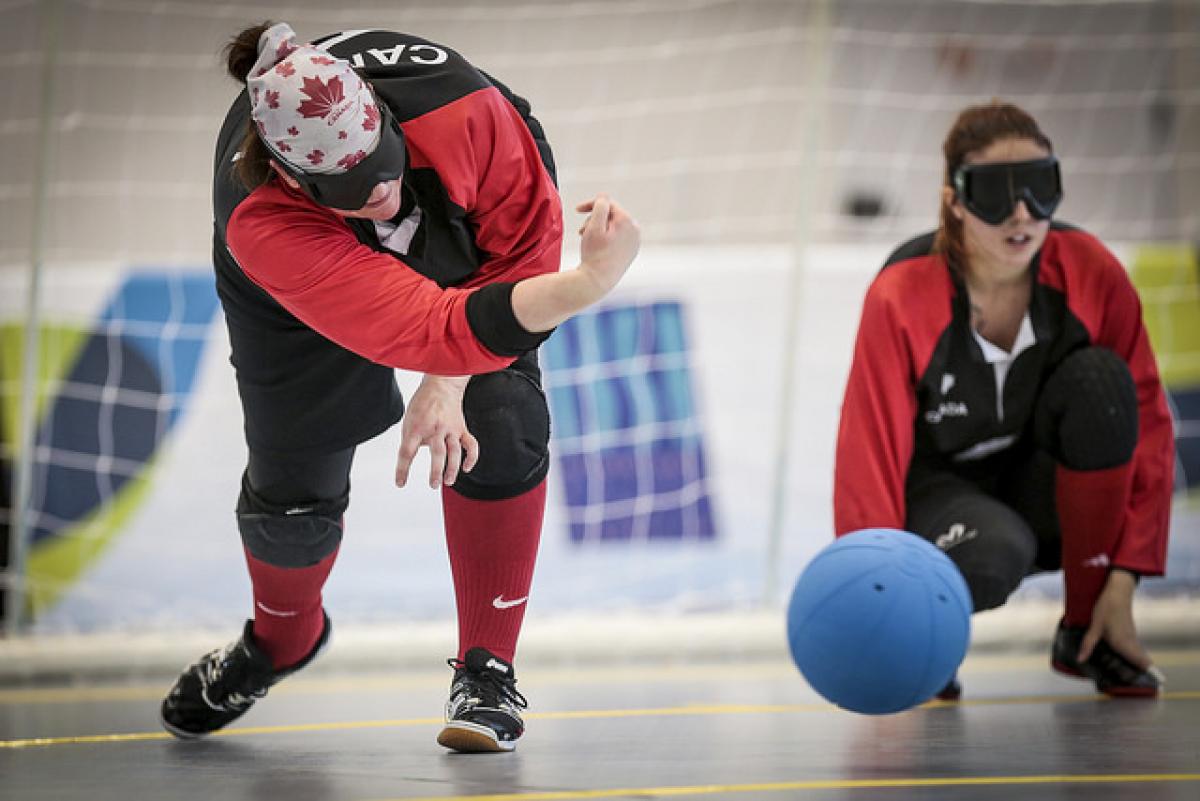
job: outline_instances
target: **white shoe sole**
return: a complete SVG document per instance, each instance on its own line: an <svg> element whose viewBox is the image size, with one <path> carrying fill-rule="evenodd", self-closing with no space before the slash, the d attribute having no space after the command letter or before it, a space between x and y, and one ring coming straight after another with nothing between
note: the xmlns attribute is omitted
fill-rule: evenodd
<svg viewBox="0 0 1200 801"><path fill-rule="evenodd" d="M461 721L447 722L438 736L437 742L444 747L462 753L508 752L515 749L516 741L501 741L492 729L484 725Z"/></svg>

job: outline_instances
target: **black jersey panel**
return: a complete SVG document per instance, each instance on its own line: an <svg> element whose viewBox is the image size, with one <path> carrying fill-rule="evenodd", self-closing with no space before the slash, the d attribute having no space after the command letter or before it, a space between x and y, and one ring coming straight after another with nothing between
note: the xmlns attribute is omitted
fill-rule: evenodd
<svg viewBox="0 0 1200 801"><path fill-rule="evenodd" d="M931 254L936 232L929 232L912 238L895 249L885 261L884 268L896 263L909 259Z"/></svg>
<svg viewBox="0 0 1200 801"><path fill-rule="evenodd" d="M349 35L339 34L323 37L313 42L319 46L328 41L336 41L325 49L333 55L349 61L385 100L399 122L405 122L453 102L473 92L491 85L487 78L451 48L405 33L381 30L370 30Z"/></svg>

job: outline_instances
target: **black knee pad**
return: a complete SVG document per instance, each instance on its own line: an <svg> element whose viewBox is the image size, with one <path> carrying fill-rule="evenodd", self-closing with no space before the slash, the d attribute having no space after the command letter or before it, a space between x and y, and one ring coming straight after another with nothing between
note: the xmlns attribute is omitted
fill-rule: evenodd
<svg viewBox="0 0 1200 801"><path fill-rule="evenodd" d="M1075 470L1095 470L1111 468L1126 463L1132 458L1138 439L1138 411L1136 390L1129 368L1122 359L1110 350L1089 346L1074 352L1059 365L1044 386L1035 412L1034 429L1038 446L1049 452L1060 463Z"/></svg>
<svg viewBox="0 0 1200 801"><path fill-rule="evenodd" d="M467 497L482 500L493 500L514 497L530 490L544 479L549 469L549 453L550 417L545 396L535 378L519 369L508 369L499 372L476 376L471 379L464 395L463 408L467 427L479 442L480 456L471 473L460 473L452 488Z"/></svg>
<svg viewBox="0 0 1200 801"><path fill-rule="evenodd" d="M256 559L278 567L299 568L314 565L334 552L340 544L343 530L342 517L348 505L348 492L335 499L288 505L275 504L263 498L251 488L247 479L243 478L242 489L237 506L238 527L245 547Z"/></svg>

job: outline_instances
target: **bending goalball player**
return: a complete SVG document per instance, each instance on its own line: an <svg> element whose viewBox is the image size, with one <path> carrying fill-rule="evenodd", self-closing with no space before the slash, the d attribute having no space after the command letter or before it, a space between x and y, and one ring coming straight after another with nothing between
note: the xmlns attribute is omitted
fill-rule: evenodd
<svg viewBox="0 0 1200 801"><path fill-rule="evenodd" d="M424 446L431 454L430 486L440 487L458 614L459 643L445 725L437 742L457 751L511 751L524 729L512 661L531 582L544 508L549 420L536 349L556 325L605 296L624 275L639 246L638 226L622 208L602 195L583 205L581 265L558 273L563 219L550 148L527 102L446 47L406 34L377 30L335 34L313 44L299 43L289 25L261 25L242 30L226 48L229 73L245 86L226 115L216 150L214 263L242 401L249 454L236 514L253 589L254 614L238 640L203 657L182 674L161 705L163 726L183 739L203 736L237 719L276 682L307 665L329 641L331 623L322 606L322 588L341 546L354 447L403 419L395 482L404 487L414 455ZM405 411L392 368L425 372Z"/></svg>

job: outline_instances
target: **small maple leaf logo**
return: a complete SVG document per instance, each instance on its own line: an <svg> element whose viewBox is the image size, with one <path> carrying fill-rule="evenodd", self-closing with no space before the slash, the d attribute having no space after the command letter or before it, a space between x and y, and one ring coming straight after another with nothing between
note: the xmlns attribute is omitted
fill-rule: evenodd
<svg viewBox="0 0 1200 801"><path fill-rule="evenodd" d="M323 118L329 115L344 98L344 91L340 77L333 77L327 83L319 78L304 77L301 91L308 99L303 101L296 110L305 118L318 117Z"/></svg>
<svg viewBox="0 0 1200 801"><path fill-rule="evenodd" d="M292 136L299 136L300 131L297 127L292 126L287 129L288 134Z"/></svg>
<svg viewBox="0 0 1200 801"><path fill-rule="evenodd" d="M351 169L368 156L363 150L359 150L354 153L345 156L336 162L338 166L347 171Z"/></svg>
<svg viewBox="0 0 1200 801"><path fill-rule="evenodd" d="M348 134L345 130L341 130L338 134L338 137L340 140L344 140L348 138Z"/></svg>
<svg viewBox="0 0 1200 801"><path fill-rule="evenodd" d="M327 56L312 56L311 61L313 64L326 66L335 64L335 60Z"/></svg>
<svg viewBox="0 0 1200 801"><path fill-rule="evenodd" d="M291 152L292 148L285 140L277 140L275 144L276 144L276 148L280 153L287 152Z"/></svg>
<svg viewBox="0 0 1200 801"><path fill-rule="evenodd" d="M286 39L281 41L277 48L275 55L275 61L279 62L286 58L298 48L289 40Z"/></svg>
<svg viewBox="0 0 1200 801"><path fill-rule="evenodd" d="M375 129L380 119L380 112L377 106L373 104L367 104L364 108L364 117L362 123L363 130L370 131Z"/></svg>
<svg viewBox="0 0 1200 801"><path fill-rule="evenodd" d="M294 65L289 61L279 63L275 68L275 72L282 77L287 78L296 73Z"/></svg>
<svg viewBox="0 0 1200 801"><path fill-rule="evenodd" d="M279 107L280 92L276 90L272 90L268 89L265 94L265 100L269 108L274 109Z"/></svg>
<svg viewBox="0 0 1200 801"><path fill-rule="evenodd" d="M320 149L315 149L305 156L313 165L318 165L323 162L325 154Z"/></svg>

